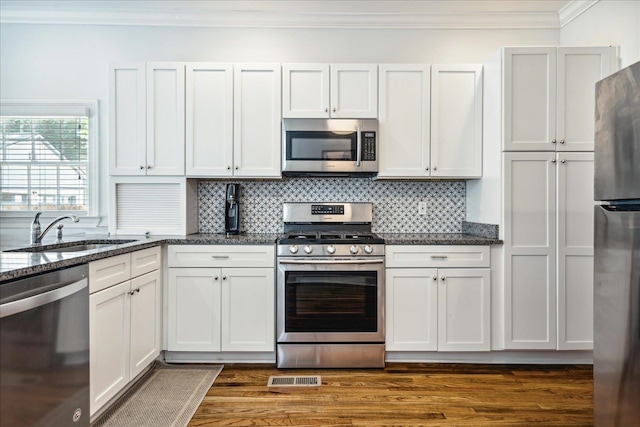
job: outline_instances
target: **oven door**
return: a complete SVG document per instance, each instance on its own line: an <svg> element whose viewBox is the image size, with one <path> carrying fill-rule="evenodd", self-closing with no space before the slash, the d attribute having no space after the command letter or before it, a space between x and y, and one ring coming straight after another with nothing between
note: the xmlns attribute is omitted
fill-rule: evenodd
<svg viewBox="0 0 640 427"><path fill-rule="evenodd" d="M277 329L278 343L297 343L384 342L384 258L323 259L279 258L277 278Z"/></svg>

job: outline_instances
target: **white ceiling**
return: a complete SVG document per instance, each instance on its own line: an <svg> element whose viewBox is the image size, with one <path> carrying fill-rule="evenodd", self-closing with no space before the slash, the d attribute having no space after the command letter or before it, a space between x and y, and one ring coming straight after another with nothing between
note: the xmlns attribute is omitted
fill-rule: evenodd
<svg viewBox="0 0 640 427"><path fill-rule="evenodd" d="M0 5L0 23L84 24L107 25L152 25L220 27L285 28L401 28L561 28L600 0L357 0L177 0L167 1L145 0L75 0L71 1L35 0L1 0Z"/></svg>

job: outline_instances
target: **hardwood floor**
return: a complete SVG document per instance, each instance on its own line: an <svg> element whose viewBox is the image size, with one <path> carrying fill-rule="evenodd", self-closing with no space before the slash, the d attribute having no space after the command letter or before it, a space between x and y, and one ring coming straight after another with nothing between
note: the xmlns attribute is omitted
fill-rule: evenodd
<svg viewBox="0 0 640 427"><path fill-rule="evenodd" d="M189 423L190 427L221 425L241 426L304 425L401 425L408 426L431 425L480 426L506 425L515 426L593 426L593 394L592 365L481 365L459 364L401 364L393 363L384 369L360 370L319 369L307 370L279 370L271 366L226 365ZM266 385L270 375L322 375L322 386L312 390L294 390L286 393L268 391Z"/></svg>

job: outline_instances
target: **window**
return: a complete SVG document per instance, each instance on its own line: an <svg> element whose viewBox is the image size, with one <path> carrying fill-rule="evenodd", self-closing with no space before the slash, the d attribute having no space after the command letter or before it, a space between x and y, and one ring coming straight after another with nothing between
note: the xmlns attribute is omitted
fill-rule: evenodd
<svg viewBox="0 0 640 427"><path fill-rule="evenodd" d="M46 103L34 102L2 101L0 120L0 211L4 214L24 212L30 214L36 211L70 213L81 215L91 215L96 209L94 201L95 172L94 152L96 148L94 122L96 104L83 102Z"/></svg>

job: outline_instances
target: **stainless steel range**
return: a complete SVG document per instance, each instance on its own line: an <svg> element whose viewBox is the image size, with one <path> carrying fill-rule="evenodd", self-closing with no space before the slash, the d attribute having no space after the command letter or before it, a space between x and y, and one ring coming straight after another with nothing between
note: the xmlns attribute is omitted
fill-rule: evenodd
<svg viewBox="0 0 640 427"><path fill-rule="evenodd" d="M283 208L284 234L277 242L277 367L282 368L333 367L384 367L384 240L371 232L372 203L285 203Z"/></svg>

